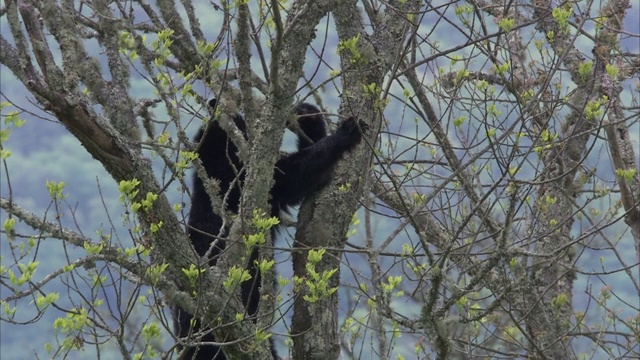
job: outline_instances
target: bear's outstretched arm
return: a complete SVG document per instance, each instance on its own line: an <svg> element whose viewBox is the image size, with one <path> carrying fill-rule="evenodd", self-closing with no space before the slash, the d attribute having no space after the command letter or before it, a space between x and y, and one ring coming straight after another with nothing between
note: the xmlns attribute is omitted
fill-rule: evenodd
<svg viewBox="0 0 640 360"><path fill-rule="evenodd" d="M272 199L272 214L277 215L279 210L284 210L288 206L297 205L306 197L320 190L330 181L333 168L344 153L351 150L360 143L362 136L362 129L366 127L365 123L354 118L350 118L342 122L335 134L326 137L296 152L283 157L277 161L274 171L275 183L271 191Z"/></svg>

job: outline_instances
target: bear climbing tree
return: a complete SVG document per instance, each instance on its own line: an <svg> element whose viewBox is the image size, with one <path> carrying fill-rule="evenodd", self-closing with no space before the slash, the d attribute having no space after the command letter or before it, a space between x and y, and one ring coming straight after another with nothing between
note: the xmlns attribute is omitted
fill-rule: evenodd
<svg viewBox="0 0 640 360"><path fill-rule="evenodd" d="M360 143L366 124L352 117L342 121L334 135L327 136L326 120L317 107L307 103L300 103L295 109L302 134L298 134L298 151L283 156L276 162L273 174L274 182L270 195L271 216L279 216L280 211L298 204L305 198L318 191L328 184L332 175L334 166L343 155ZM197 133L194 140L199 144L197 152L208 177L219 180L219 196L226 199L226 210L235 214L238 212L244 175L243 166L237 154L238 149L217 121L211 121L208 126ZM188 231L191 242L199 256L210 254L209 265L215 265L218 257L225 248L225 240L229 230L224 226L222 217L214 211L210 198L205 189L203 180L194 174L190 213L188 223ZM251 279L241 284L242 299L248 318L254 320L260 298L259 287L261 280L260 271L253 265L259 254L259 249L254 249L247 260ZM219 346L208 345L197 347L191 347L186 350L183 358L200 360L227 359ZM188 313L176 308L176 332L179 337L185 337L197 331L202 330L198 321L191 327L193 317ZM246 136L246 120L239 114L235 114L232 119L239 130ZM223 342L229 339L215 339L209 331L196 341L201 342ZM210 107L215 108L216 99L209 101Z"/></svg>

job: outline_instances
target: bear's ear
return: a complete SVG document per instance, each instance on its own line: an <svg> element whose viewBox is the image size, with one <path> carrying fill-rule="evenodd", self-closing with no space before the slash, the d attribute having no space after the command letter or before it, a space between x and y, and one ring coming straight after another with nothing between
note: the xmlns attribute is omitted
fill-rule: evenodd
<svg viewBox="0 0 640 360"><path fill-rule="evenodd" d="M215 98L208 100L208 104L211 108L215 108L217 103L217 100Z"/></svg>

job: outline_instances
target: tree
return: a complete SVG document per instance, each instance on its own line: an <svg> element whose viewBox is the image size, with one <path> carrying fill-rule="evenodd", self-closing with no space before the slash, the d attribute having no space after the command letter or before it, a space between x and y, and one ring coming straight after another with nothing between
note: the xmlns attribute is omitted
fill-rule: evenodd
<svg viewBox="0 0 640 360"><path fill-rule="evenodd" d="M374 358L456 358L491 357L549 359L589 357L631 358L639 355L640 176L638 172L639 35L630 28L639 21L628 0L578 3L524 2L315 1L270 2L112 1L6 1L1 11L0 64L16 78L3 78L3 159L2 320L7 329L34 328L53 313L56 343L32 344L34 351L54 357L89 349L126 358L175 356L179 340L171 336L170 306L177 305L218 326L213 331L227 335L226 352L233 359L269 358L270 335L295 359ZM257 324L239 319L242 309L234 283L234 265L242 264L243 246L234 246L213 269L195 255L185 234L190 171L201 169L188 136L212 116L204 104L213 96L220 102L216 116L237 141L246 171L242 206L228 237L237 244L258 233L254 209L266 210L273 171L293 103L311 97L326 109L337 108L339 116L356 116L370 125L365 143L338 165L331 185L301 205L295 226L295 244L282 247L267 236L260 260L285 259L293 274L266 269ZM81 211L65 199L75 191L57 178L46 183L51 205L33 210L17 201L22 190L10 150L23 148L6 140L9 135L29 139L29 150L38 149L32 133L22 133L21 122L36 122L49 118L63 125L112 178L100 180L92 196L100 196L105 182L118 189L118 209L104 205L101 225L82 232ZM249 141L237 135L228 119L238 111L247 118ZM63 154L58 167L75 162L74 154ZM9 92L9 85L29 94L23 99ZM53 243L64 257L46 256Z"/></svg>

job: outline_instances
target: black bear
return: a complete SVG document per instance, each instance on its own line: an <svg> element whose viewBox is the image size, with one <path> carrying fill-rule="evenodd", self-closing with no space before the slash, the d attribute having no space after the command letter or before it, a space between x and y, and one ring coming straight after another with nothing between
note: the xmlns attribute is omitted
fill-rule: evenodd
<svg viewBox="0 0 640 360"><path fill-rule="evenodd" d="M361 129L365 128L366 124L353 118L349 118L341 123L334 135L328 136L325 118L316 106L306 103L300 103L295 109L298 116L299 128L304 134L297 134L298 151L281 157L275 164L274 175L274 184L270 194L271 216L279 216L280 211L300 203L303 199L320 190L331 180L333 167L344 153L354 148L362 139ZM226 196L227 211L238 214L241 186L244 175L236 146L216 121L211 121L207 129L201 129L196 135L194 141L200 143L198 153L208 177L219 180L221 197ZM222 218L214 212L202 180L194 173L194 178L188 227L190 239L199 256L204 256L215 239L226 237L228 229L224 229ZM242 300L249 318L255 318L260 296L259 289L261 274L253 264L258 258L258 250L254 250L249 259L251 279L241 285ZM186 349L182 358L198 360L227 359L219 346L201 346ZM194 328L190 329L191 315L177 308L176 334L180 337L185 337L192 331L201 330L197 320ZM211 252L210 265L215 265L218 256L225 247L224 241L219 240ZM246 126L244 118L237 114L232 118L238 129L246 135ZM213 335L209 333L198 340L204 342L215 342ZM215 109L216 99L208 101L211 107Z"/></svg>

